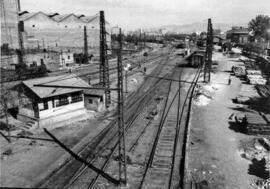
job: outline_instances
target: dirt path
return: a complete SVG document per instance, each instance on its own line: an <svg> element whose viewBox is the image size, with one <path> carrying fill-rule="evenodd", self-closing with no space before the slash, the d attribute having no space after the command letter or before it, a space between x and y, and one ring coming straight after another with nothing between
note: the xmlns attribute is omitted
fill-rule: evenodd
<svg viewBox="0 0 270 189"><path fill-rule="evenodd" d="M237 107L237 105L232 103L232 98L235 98L240 90L241 82L238 78L232 76L232 84L228 86L228 78L230 73L224 71L229 71L233 63L229 62L226 58L221 55L218 55L218 59L220 63L218 70L223 72L218 72L212 75L211 85L206 88L212 88L212 98L206 103L193 106L193 109L191 123L191 134L189 142L188 159L189 178L197 182L203 182L211 188L242 189L246 189L251 188L250 181L253 177L248 174L248 170L250 162L242 158L241 157L238 148L240 140L249 138L251 137L241 133L237 133L229 128L229 117L234 113L238 113L233 109Z"/></svg>

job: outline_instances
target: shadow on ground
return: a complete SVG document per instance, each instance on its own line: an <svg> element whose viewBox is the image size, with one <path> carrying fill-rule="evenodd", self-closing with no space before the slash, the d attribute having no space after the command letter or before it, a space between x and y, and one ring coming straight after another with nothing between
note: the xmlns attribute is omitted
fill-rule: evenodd
<svg viewBox="0 0 270 189"><path fill-rule="evenodd" d="M270 114L270 98L259 97L255 97L251 99L250 98L248 105L249 103L249 108L252 109L256 111L262 112L266 114Z"/></svg>
<svg viewBox="0 0 270 189"><path fill-rule="evenodd" d="M246 134L246 128L239 123L237 123L233 121L229 121L228 124L229 122L229 129L230 129L238 133Z"/></svg>
<svg viewBox="0 0 270 189"><path fill-rule="evenodd" d="M253 159L251 164L249 165L248 174L253 175L254 175L263 179L268 179L269 177L269 172L265 170L266 162L264 158L263 159L259 161L260 160Z"/></svg>

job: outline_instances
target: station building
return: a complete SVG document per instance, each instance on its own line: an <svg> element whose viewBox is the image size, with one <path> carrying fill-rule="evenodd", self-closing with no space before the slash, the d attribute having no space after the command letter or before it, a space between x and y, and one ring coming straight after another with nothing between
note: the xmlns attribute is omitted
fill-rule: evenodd
<svg viewBox="0 0 270 189"><path fill-rule="evenodd" d="M97 111L101 111L104 106L103 98L104 99L102 92L92 91L91 89L87 90L86 96L83 89L75 88L61 88L63 86L90 87L88 83L72 74L68 74L66 75L57 76L51 77L46 77L28 80L23 81L21 85L20 90L21 96L24 96L20 106L19 111L17 117L18 119L27 123L33 123L32 127L39 129L46 128L51 129L65 125L75 121L83 120L88 118L89 114L87 110ZM59 86L60 88L54 87L34 86L38 84Z"/></svg>
<svg viewBox="0 0 270 189"><path fill-rule="evenodd" d="M228 31L227 30L226 39L227 39L234 43L238 43L241 44L250 42L251 39L249 34L250 32L248 28L240 27L232 27L232 29Z"/></svg>

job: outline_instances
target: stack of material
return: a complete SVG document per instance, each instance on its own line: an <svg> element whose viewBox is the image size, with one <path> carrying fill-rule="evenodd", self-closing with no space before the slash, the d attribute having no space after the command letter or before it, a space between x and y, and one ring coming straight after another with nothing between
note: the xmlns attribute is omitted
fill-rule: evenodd
<svg viewBox="0 0 270 189"><path fill-rule="evenodd" d="M243 65L236 65L238 66L234 66L233 65L232 70L235 76L244 76L245 74L245 66Z"/></svg>
<svg viewBox="0 0 270 189"><path fill-rule="evenodd" d="M265 85L266 83L266 79L264 79L260 70L257 70L249 69L247 70L246 71L246 77L249 84L256 85Z"/></svg>
<svg viewBox="0 0 270 189"><path fill-rule="evenodd" d="M261 96L266 98L270 97L270 85L257 85L256 88L258 92Z"/></svg>
<svg viewBox="0 0 270 189"><path fill-rule="evenodd" d="M253 134L258 135L256 134L265 135L269 135L270 133L270 125L266 120L266 119L262 117L259 113L253 112L249 113L246 113L245 117L246 119L246 124L245 122L247 134Z"/></svg>
<svg viewBox="0 0 270 189"><path fill-rule="evenodd" d="M250 85L244 84L242 84L240 91L238 96L247 97L249 98L258 97L258 94L255 88L253 88L255 87Z"/></svg>

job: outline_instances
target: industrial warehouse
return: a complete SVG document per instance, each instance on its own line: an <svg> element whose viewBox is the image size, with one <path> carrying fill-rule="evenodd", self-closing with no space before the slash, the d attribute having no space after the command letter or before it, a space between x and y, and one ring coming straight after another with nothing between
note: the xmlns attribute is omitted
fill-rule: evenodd
<svg viewBox="0 0 270 189"><path fill-rule="evenodd" d="M268 0L253 1L249 0L222 1L208 0L151 1L147 0L103 1L67 0L63 1L29 0L1 0L1 56L0 141L1 147L0 188L71 188L87 189L91 188L170 189L270 189L270 20Z"/></svg>

